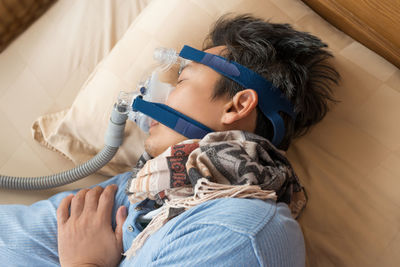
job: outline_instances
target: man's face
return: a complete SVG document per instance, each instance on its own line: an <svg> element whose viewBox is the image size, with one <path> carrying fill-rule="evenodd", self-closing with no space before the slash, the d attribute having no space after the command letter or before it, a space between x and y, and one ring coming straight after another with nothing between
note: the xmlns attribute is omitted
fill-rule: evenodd
<svg viewBox="0 0 400 267"><path fill-rule="evenodd" d="M184 68L179 76L177 86L170 94L166 102L167 105L180 112L216 131L222 130L221 118L227 98L222 97L211 101L215 85L222 76L209 67L199 63L191 62ZM169 147L182 141L187 138L171 129L153 120L152 125L149 131L150 136L145 140L145 150L153 157L157 156ZM220 46L211 48L204 51L213 54L218 54L224 47Z"/></svg>

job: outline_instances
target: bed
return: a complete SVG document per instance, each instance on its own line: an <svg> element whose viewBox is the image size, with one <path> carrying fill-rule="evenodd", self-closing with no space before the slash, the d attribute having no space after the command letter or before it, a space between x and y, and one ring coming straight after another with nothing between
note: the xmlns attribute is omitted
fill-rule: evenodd
<svg viewBox="0 0 400 267"><path fill-rule="evenodd" d="M335 96L340 102L332 107L326 118L305 136L295 140L288 152L288 156L308 194L309 202L299 221L305 236L307 255L307 266L397 266L400 260L400 195L397 191L400 184L400 126L398 117L400 113L400 42L397 33L400 29L400 4L397 0L370 1L248 0L187 0L162 0L76 1L58 0L0 54L0 138L0 173L12 175L43 175L67 169L90 158L102 148L104 133L113 102L121 89L132 88L148 65L154 47L163 46L179 49L185 43L199 48L211 22L226 12L249 13L276 22L287 22L293 24L295 28L313 33L326 42L335 56L334 62L342 77L341 83L335 90ZM29 204L63 190L93 185L116 173L129 170L143 150L144 135L132 124L128 124L124 145L109 165L88 178L63 187L37 192L0 190L0 204L13 203Z"/></svg>

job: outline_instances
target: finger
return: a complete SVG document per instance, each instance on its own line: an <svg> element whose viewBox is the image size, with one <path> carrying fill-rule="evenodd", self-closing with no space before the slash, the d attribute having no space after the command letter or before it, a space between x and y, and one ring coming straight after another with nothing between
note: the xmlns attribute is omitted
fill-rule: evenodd
<svg viewBox="0 0 400 267"><path fill-rule="evenodd" d="M115 234L117 242L117 244L121 251L122 251L123 247L122 242L123 240L122 235L123 237L123 232L122 228L125 221L127 217L127 208L124 206L120 206L116 214L116 223L117 225L115 230Z"/></svg>
<svg viewBox="0 0 400 267"><path fill-rule="evenodd" d="M116 185L110 185L105 188L100 197L98 207L98 211L100 216L105 220L111 220L111 215L114 202L114 198L117 187Z"/></svg>
<svg viewBox="0 0 400 267"><path fill-rule="evenodd" d="M73 198L71 204L71 217L79 217L83 210L84 206L85 199L86 193L90 190L88 189L81 189Z"/></svg>
<svg viewBox="0 0 400 267"><path fill-rule="evenodd" d="M102 192L103 192L103 188L99 186L97 186L93 188L86 193L85 200L84 211L95 211L97 210L99 198Z"/></svg>
<svg viewBox="0 0 400 267"><path fill-rule="evenodd" d="M63 224L68 220L69 216L69 209L71 202L71 201L74 196L73 194L70 194L62 200L57 209L57 221L59 225Z"/></svg>

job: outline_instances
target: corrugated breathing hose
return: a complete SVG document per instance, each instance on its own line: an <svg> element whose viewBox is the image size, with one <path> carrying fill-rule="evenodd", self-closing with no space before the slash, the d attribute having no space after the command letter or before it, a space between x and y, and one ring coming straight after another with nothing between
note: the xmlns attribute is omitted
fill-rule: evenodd
<svg viewBox="0 0 400 267"><path fill-rule="evenodd" d="M56 187L71 183L88 176L96 172L108 163L114 156L122 143L126 121L128 116L126 106L115 104L111 116L105 138L105 146L97 155L88 161L70 170L47 176L33 177L19 177L0 175L0 188L22 190L42 190Z"/></svg>

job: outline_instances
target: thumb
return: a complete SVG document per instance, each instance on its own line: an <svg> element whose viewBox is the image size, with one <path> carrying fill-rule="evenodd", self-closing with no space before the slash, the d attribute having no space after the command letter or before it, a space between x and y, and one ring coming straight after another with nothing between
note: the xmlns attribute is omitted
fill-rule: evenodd
<svg viewBox="0 0 400 267"><path fill-rule="evenodd" d="M127 217L127 208L124 206L120 206L116 214L116 224L115 234L118 245L121 249L122 251L122 228L125 221Z"/></svg>

